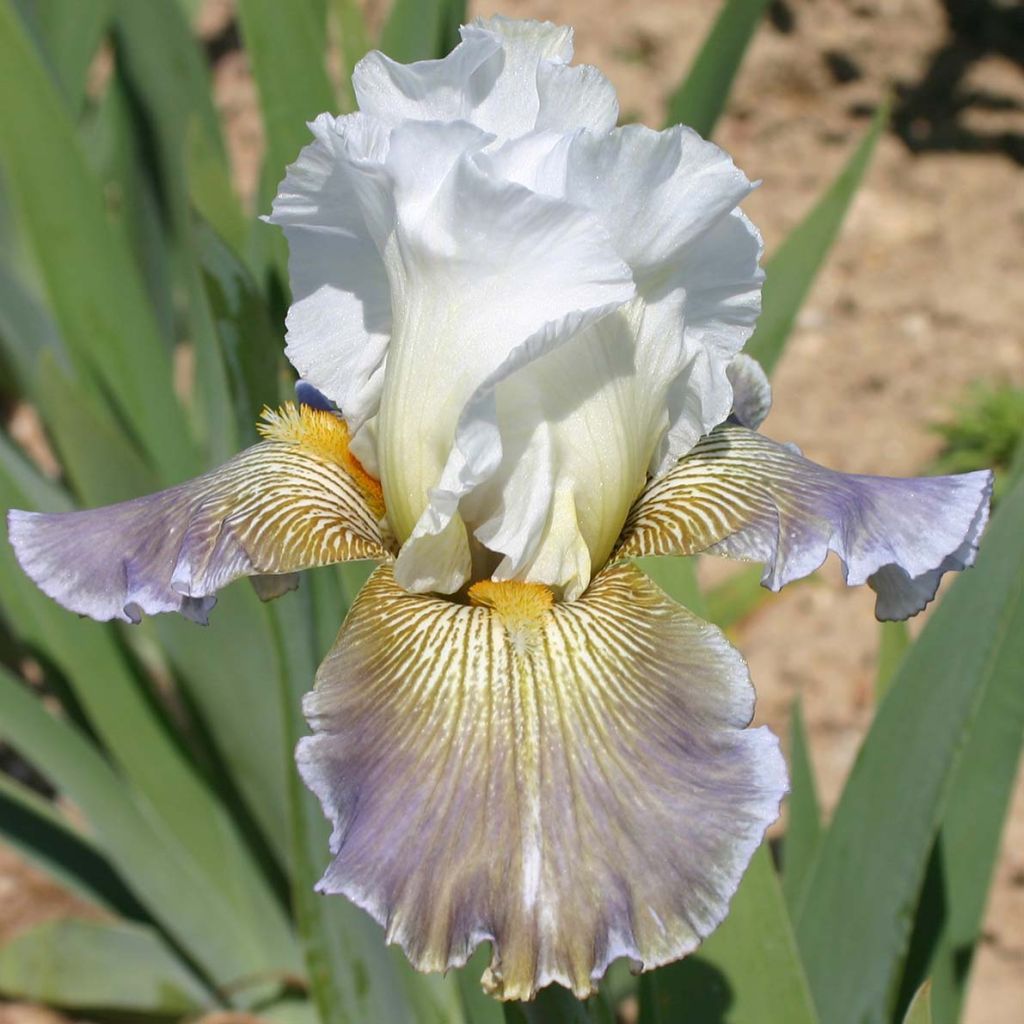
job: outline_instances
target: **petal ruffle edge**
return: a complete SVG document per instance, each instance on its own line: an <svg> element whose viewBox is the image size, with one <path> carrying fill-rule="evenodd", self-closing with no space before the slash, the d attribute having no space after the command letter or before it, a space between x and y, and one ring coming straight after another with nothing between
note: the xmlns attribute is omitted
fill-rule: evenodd
<svg viewBox="0 0 1024 1024"><path fill-rule="evenodd" d="M512 582L477 584L483 605L469 606L400 590L388 565L378 570L361 593L304 706L315 734L299 742L299 767L333 825L330 863L318 889L346 895L373 915L422 971L464 964L478 943L491 940L494 955L483 982L488 991L504 999L529 999L543 986L556 981L586 997L614 958L626 956L648 969L688 954L721 921L750 857L777 814L787 779L777 740L766 728L748 729L754 696L742 658L716 629L673 603L635 568L623 565L604 570L579 601L553 605L547 587Z"/></svg>
<svg viewBox="0 0 1024 1024"><path fill-rule="evenodd" d="M879 619L904 619L919 612L934 596L942 573L971 566L988 514L993 474L985 471L950 476L901 479L837 473L809 461L791 446L780 444L743 427L727 424L717 427L667 473L651 482L630 513L614 558L709 553L766 563L762 584L774 590L817 569L832 549L841 559L848 585L867 583L877 592L876 614Z"/></svg>

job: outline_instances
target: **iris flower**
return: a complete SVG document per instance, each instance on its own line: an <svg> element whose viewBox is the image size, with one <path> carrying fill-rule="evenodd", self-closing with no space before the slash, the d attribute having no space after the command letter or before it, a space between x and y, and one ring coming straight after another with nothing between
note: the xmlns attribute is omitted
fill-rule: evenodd
<svg viewBox="0 0 1024 1024"><path fill-rule="evenodd" d="M462 965L482 940L493 944L484 987L499 998L527 999L553 981L587 997L615 957L648 969L688 954L717 926L788 785L777 739L765 728L749 728L755 698L744 661L719 630L670 600L630 561L638 556L710 553L765 563L763 582L773 590L818 568L830 550L840 556L848 583L874 587L879 618L906 618L926 606L944 572L970 566L988 513L989 473L905 480L834 473L756 432L771 403L765 375L741 350L759 314L761 237L738 207L753 186L724 152L686 128L618 127L615 90L595 67L573 66L570 29L493 17L462 28L462 42L445 59L403 66L372 52L353 74L360 112L312 122L313 140L289 169L268 219L283 228L291 248L287 354L303 380L298 402L263 416L262 441L195 481L112 507L64 514L10 513L9 536L25 573L66 608L102 621L175 610L204 622L221 586L249 574L267 595L284 589L295 571L356 558L381 562L352 607L304 705L312 733L298 744L298 767L334 826L321 892L343 893L378 920L420 970Z"/></svg>

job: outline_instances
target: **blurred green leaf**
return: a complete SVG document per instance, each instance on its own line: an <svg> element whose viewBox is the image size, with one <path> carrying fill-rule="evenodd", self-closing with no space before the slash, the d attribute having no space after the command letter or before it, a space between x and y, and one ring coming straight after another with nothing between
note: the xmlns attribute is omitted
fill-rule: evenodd
<svg viewBox="0 0 1024 1024"><path fill-rule="evenodd" d="M952 1024L959 1020L970 977L974 954L982 936L982 921L1024 741L1024 689L1019 683L988 686L955 769L940 833L933 849L919 906L905 976L904 989L917 985L927 976L932 978L932 1011L937 1023Z"/></svg>
<svg viewBox="0 0 1024 1024"><path fill-rule="evenodd" d="M143 919L145 913L89 837L72 827L50 802L0 772L0 837L35 867L81 898L122 916Z"/></svg>
<svg viewBox="0 0 1024 1024"><path fill-rule="evenodd" d="M788 820L783 846L782 889L790 916L795 916L823 835L823 827L803 716L802 701L798 698L792 708L790 740L790 792L788 800Z"/></svg>
<svg viewBox="0 0 1024 1024"><path fill-rule="evenodd" d="M180 7L174 3L141 4L134 0L116 0L115 37L119 61L123 63L125 76L137 100L146 112L151 141L156 148L161 187L168 203L172 204L172 215L180 222L187 213L186 157L190 132L200 134L209 152L216 155L223 177L227 179L228 171L217 114L212 103L209 75L203 56Z"/></svg>
<svg viewBox="0 0 1024 1024"><path fill-rule="evenodd" d="M199 266L200 254L195 240L189 190L191 186L209 189L201 204L207 209L218 206L217 219L235 240L242 241L240 208L231 187L217 116L212 104L207 69L181 9L175 4L141 5L131 0L117 0L116 38L125 78L137 99L140 122L135 135L152 140L150 177L158 182L177 278L186 295L189 330L196 366L192 410L199 436L203 437L207 463L222 463L238 449L240 437L249 437L250 429L238 434L220 342ZM201 159L201 170L189 165L190 157Z"/></svg>
<svg viewBox="0 0 1024 1024"><path fill-rule="evenodd" d="M239 0L239 12L246 48L259 91L267 145L258 201L259 212L266 213L287 166L297 159L300 149L312 140L306 124L322 112L332 112L335 107L334 93L326 71L322 9L310 0L294 0L286 5L273 0ZM274 265L286 280L286 246L281 231L264 226L257 228L253 239L268 265Z"/></svg>
<svg viewBox="0 0 1024 1024"><path fill-rule="evenodd" d="M42 1001L57 1006L76 1009L115 1011L164 1016L187 1013L211 1005L211 995L156 933L144 925L86 920L67 919L48 922L20 933L0 947L0 992L7 996Z"/></svg>
<svg viewBox="0 0 1024 1024"><path fill-rule="evenodd" d="M220 592L217 606L211 614L211 628L203 629L177 615L155 616L150 625L169 655L177 676L199 715L231 783L281 868L288 864L286 774L295 771L286 742L279 704L274 698L272 680L278 668L267 611L243 581Z"/></svg>
<svg viewBox="0 0 1024 1024"><path fill-rule="evenodd" d="M818 1020L809 992L786 909L767 843L756 852L733 900L728 917L693 955L643 978L640 1024L719 1024L723 1021L756 1021L760 1024L815 1024Z"/></svg>
<svg viewBox="0 0 1024 1024"><path fill-rule="evenodd" d="M343 63L343 79L341 103L344 110L355 111L357 104L351 81L351 74L359 60L372 48L372 44L363 7L357 0L332 0L331 12L338 30Z"/></svg>
<svg viewBox="0 0 1024 1024"><path fill-rule="evenodd" d="M64 374L47 351L38 362L33 392L62 465L75 493L88 505L101 505L129 499L158 489L157 479L112 415L110 409L97 394Z"/></svg>
<svg viewBox="0 0 1024 1024"><path fill-rule="evenodd" d="M247 268L235 254L207 224L197 220L193 228L196 253L200 263L210 311L217 334L236 425L235 431L242 445L257 441L256 422L264 406L273 404L279 392L279 368L281 364L281 338L262 294Z"/></svg>
<svg viewBox="0 0 1024 1024"><path fill-rule="evenodd" d="M466 1024L503 1024L505 1017L502 1003L483 992L481 978L491 959L490 945L484 942L474 953L464 967L456 969L452 972L458 988Z"/></svg>
<svg viewBox="0 0 1024 1024"><path fill-rule="evenodd" d="M773 593L760 584L764 569L760 564L740 568L721 583L705 589L704 595L708 619L723 629L728 630L750 615L770 599Z"/></svg>
<svg viewBox="0 0 1024 1024"><path fill-rule="evenodd" d="M861 182L878 140L888 120L889 106L885 104L879 108L867 133L838 177L803 220L787 237L767 261L762 310L756 330L743 351L758 360L769 377L779 358L800 309L838 234L850 204Z"/></svg>
<svg viewBox="0 0 1024 1024"><path fill-rule="evenodd" d="M47 713L41 702L4 669L0 668L0 736L49 777L55 786L77 805L94 831L97 844L140 901L220 984L235 983L269 966L260 951L261 937L236 913L224 897L221 887L200 871L181 846L177 836L111 767L76 729Z"/></svg>
<svg viewBox="0 0 1024 1024"><path fill-rule="evenodd" d="M879 623L880 643L876 667L875 690L875 702L880 702L888 691L890 683L895 676L912 642L906 621L888 621Z"/></svg>
<svg viewBox="0 0 1024 1024"><path fill-rule="evenodd" d="M717 121L727 102L735 75L738 70L747 47L768 4L768 0L727 0L684 81L668 102L667 125L682 124L690 126L707 139L711 137Z"/></svg>
<svg viewBox="0 0 1024 1024"><path fill-rule="evenodd" d="M119 233L136 267L164 346L169 353L176 339L175 287L172 257L158 185L159 169L152 164L150 148L144 141L150 135L148 126L143 120L138 102L124 76L122 64L118 63L97 106L79 126L78 137L85 158L103 196L106 215L111 228Z"/></svg>
<svg viewBox="0 0 1024 1024"><path fill-rule="evenodd" d="M112 17L112 1L108 0L17 0L17 6L27 27L38 42L46 63L65 96L68 108L73 116L78 116L85 101L88 71Z"/></svg>
<svg viewBox="0 0 1024 1024"><path fill-rule="evenodd" d="M63 489L55 482L44 477L40 472L15 445L6 434L0 432L0 473L13 483L14 492L24 496L27 504L35 508L42 508L56 512L67 511L72 508L72 503Z"/></svg>
<svg viewBox="0 0 1024 1024"><path fill-rule="evenodd" d="M104 382L149 455L167 479L185 479L195 467L194 450L185 429L184 416L169 388L170 362L126 246L108 222L100 191L86 166L66 110L38 60L8 0L0 1L0 92L20 101L0 104L0 163L19 215L19 225L32 242L61 333L77 361L90 366Z"/></svg>
<svg viewBox="0 0 1024 1024"><path fill-rule="evenodd" d="M503 1004L505 1024L614 1024L614 1019L600 994L591 997L585 1002L576 999L570 991L558 985L551 985L538 992L536 998L530 1002L511 1002Z"/></svg>
<svg viewBox="0 0 1024 1024"><path fill-rule="evenodd" d="M59 330L44 303L5 255L0 247L0 345L15 379L7 382L24 396L30 392L38 362L44 352L49 352L57 364L66 372L70 365Z"/></svg>
<svg viewBox="0 0 1024 1024"><path fill-rule="evenodd" d="M246 258L251 225L244 213L234 189L219 141L214 142L202 126L202 118L195 114L187 123L186 136L185 170L188 195L195 209L240 258Z"/></svg>
<svg viewBox="0 0 1024 1024"><path fill-rule="evenodd" d="M466 20L466 0L395 0L381 36L380 49L394 60L402 63L439 58L448 53L458 42L458 26Z"/></svg>
<svg viewBox="0 0 1024 1024"><path fill-rule="evenodd" d="M933 1020L932 1009L932 989L931 982L926 981L919 988L912 1001L903 1020L903 1024L932 1024Z"/></svg>
<svg viewBox="0 0 1024 1024"><path fill-rule="evenodd" d="M1024 484L1018 484L997 512L982 543L977 565L956 580L906 657L866 739L821 848L795 927L811 985L823 1018L833 1024L852 1024L884 1018L908 941L912 915L934 838L953 792L964 749L970 745L979 710L987 700L1000 701L1019 687L1024 645Z"/></svg>

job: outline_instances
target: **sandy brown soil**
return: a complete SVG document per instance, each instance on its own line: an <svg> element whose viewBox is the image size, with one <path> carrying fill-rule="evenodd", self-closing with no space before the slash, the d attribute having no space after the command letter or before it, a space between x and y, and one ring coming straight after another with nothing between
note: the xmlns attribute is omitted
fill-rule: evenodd
<svg viewBox="0 0 1024 1024"><path fill-rule="evenodd" d="M1019 51L1012 61L1003 24L994 21L986 43L952 39L940 0L793 0L775 4L750 49L716 138L762 186L746 205L772 252L842 165L866 126L866 117L886 92L897 90L897 133L885 136L832 257L810 296L774 381L776 406L764 429L777 438L796 441L809 457L846 471L904 474L919 473L939 447L927 424L943 417L973 379L1024 381L1024 80ZM872 715L873 670L878 638L870 593L844 589L833 566L820 585L793 589L769 601L738 632L760 694L758 717L785 735L793 699L802 696L824 806L832 809ZM548 18L575 25L578 60L599 65L618 86L624 116L659 126L666 97L691 60L720 5L710 0L477 0L472 11ZM966 1015L967 1024L1017 1024L1024 999L1024 775L1015 791ZM262 143L256 98L243 53L227 52L214 69L216 99L226 124L239 188L252 198ZM0 921L10 921L31 891L38 907L48 903L7 856L0 861ZM201 27L206 36L217 34L231 15L232 0L209 0ZM0 1006L0 1024L51 1024L49 1016L19 1016ZM706 566L710 578L720 578L720 568Z"/></svg>

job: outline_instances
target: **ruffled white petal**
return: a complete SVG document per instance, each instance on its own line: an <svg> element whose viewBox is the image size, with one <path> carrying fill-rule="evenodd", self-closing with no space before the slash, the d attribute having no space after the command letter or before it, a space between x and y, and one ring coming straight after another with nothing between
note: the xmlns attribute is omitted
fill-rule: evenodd
<svg viewBox="0 0 1024 1024"><path fill-rule="evenodd" d="M377 244L366 265L386 271L391 338L346 328L342 355L334 353L331 371L314 375L312 358L299 366L314 383L344 376L347 390L339 404L357 428L352 450L383 479L392 528L403 545L396 567L396 579L409 590L455 592L471 578L492 575L542 582L576 598L608 555L646 473L664 468L729 415L735 405L727 369L750 333L759 308L760 236L735 208L752 186L724 152L683 127L660 133L637 126L615 129L615 92L595 69L571 67L571 31L546 24L493 18L462 29L463 41L446 59L403 67L376 53L361 62L355 77L362 116L317 124L342 167L330 202L346 204L346 235ZM293 313L295 339L329 334L330 321L367 313L366 299L327 292ZM315 266L332 257L316 236L294 234L294 244L309 250L295 265L315 280ZM317 225L334 223L316 210Z"/></svg>
<svg viewBox="0 0 1024 1024"><path fill-rule="evenodd" d="M568 67L572 54L572 29L545 22L514 20L497 16L461 27L462 42L445 59L402 65L375 51L358 63L352 79L360 109L393 126L408 120L449 122L462 119L502 139L512 138L542 127L563 131L583 127L604 132L614 126L619 111L613 87L595 67Z"/></svg>
<svg viewBox="0 0 1024 1024"><path fill-rule="evenodd" d="M498 385L498 419L503 448L501 469L466 502L467 516L477 525L476 536L492 550L505 556L494 572L495 579L522 579L554 585L566 599L576 599L585 589L593 572L604 564L620 532L625 515L644 483L654 444L664 427L665 390L669 377L647 364L664 349L654 335L658 328L641 300L636 299Z"/></svg>
<svg viewBox="0 0 1024 1024"><path fill-rule="evenodd" d="M391 327L390 291L384 266L354 191L353 174L357 161L379 160L386 151L387 136L380 125L360 114L337 119L323 114L310 126L316 140L304 149L281 185L269 221L282 226L290 246L289 274L294 299L287 316L287 354L299 374L341 407L354 434L376 410Z"/></svg>
<svg viewBox="0 0 1024 1024"><path fill-rule="evenodd" d="M493 389L501 381L632 297L633 286L629 270L617 257L601 227L582 210L483 174L471 157L489 138L466 124L409 123L395 130L385 167L392 182L397 224L384 252L392 289L394 322L379 422L378 458L392 526L404 544L395 572L408 589L452 592L469 577L472 556L465 531L456 523L459 501L498 468L502 450Z"/></svg>

